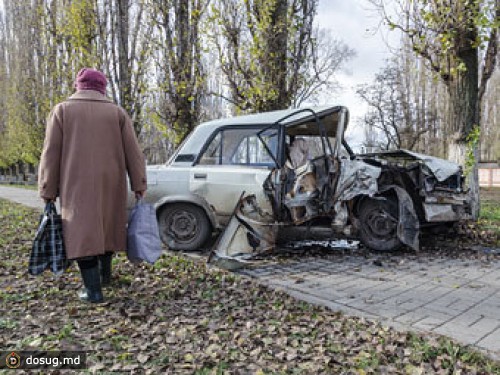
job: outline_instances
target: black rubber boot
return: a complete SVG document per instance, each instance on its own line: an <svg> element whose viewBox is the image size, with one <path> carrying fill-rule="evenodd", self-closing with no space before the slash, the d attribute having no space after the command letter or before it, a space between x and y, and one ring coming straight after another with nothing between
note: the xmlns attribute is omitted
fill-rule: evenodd
<svg viewBox="0 0 500 375"><path fill-rule="evenodd" d="M106 254L99 256L99 265L101 280L101 286L103 287L107 287L111 285L111 281L112 259L112 253L106 253Z"/></svg>
<svg viewBox="0 0 500 375"><path fill-rule="evenodd" d="M79 295L80 299L88 302L95 303L99 303L104 301L103 295L102 293L100 276L99 269L96 265L95 267L84 269L80 269L83 281L85 288Z"/></svg>

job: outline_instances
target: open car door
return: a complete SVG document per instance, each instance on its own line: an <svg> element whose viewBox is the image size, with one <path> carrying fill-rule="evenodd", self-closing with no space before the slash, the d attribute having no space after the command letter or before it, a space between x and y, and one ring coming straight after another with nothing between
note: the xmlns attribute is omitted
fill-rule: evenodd
<svg viewBox="0 0 500 375"><path fill-rule="evenodd" d="M249 194L241 196L228 226L214 247L214 254L220 259L249 256L273 248L279 227L286 225L297 225L322 215L327 215L332 211L334 191L338 173L338 162L337 157L340 140L332 146L330 138L336 140L339 131L343 134L348 111L343 107L330 107L318 113L309 109L298 110L281 119L274 124L259 131L257 135L265 145L264 136L269 129L278 128L278 141L276 151L276 167L269 175L264 184L264 189L272 208L272 216L260 207L254 195ZM302 158L304 165L296 165L290 156L295 153L294 142L300 143L307 142L306 148L307 154Z"/></svg>

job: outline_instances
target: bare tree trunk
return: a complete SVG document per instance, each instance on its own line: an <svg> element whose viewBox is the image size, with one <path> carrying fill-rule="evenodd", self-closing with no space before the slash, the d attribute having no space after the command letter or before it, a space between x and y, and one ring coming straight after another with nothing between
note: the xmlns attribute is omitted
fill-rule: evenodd
<svg viewBox="0 0 500 375"><path fill-rule="evenodd" d="M117 30L118 52L119 84L118 82L119 90L119 98L121 106L131 114L131 100L130 96L131 90L131 81L129 59L129 9L130 7L129 0L116 0L117 14ZM139 129L135 129L137 133Z"/></svg>
<svg viewBox="0 0 500 375"><path fill-rule="evenodd" d="M462 165L466 165L467 143L467 137L472 131L475 126L479 126L480 113L479 112L478 52L477 47L473 47L477 34L476 28L470 28L460 41L458 48L457 59L464 64L465 70L460 72L455 79L449 82L452 127L454 131L453 138L450 144L449 151L449 159L454 161ZM477 165L479 153L476 146L473 151L475 160L474 165L468 177L471 200L473 220L477 220L479 216L480 205L479 200L479 185Z"/></svg>
<svg viewBox="0 0 500 375"><path fill-rule="evenodd" d="M159 109L157 113L163 122L167 124L162 132L169 136L172 143L176 145L200 122L201 108L206 86L206 76L202 59L202 52L203 40L200 36L201 23L209 2L200 0L158 0L150 3L155 16L154 26L164 39L163 43L158 45L156 64L159 71L159 85L162 89L162 94L158 100Z"/></svg>
<svg viewBox="0 0 500 375"><path fill-rule="evenodd" d="M427 107L427 103L426 99L428 95L427 94L427 82L426 70L424 62L422 59L419 59L419 75L420 77L419 82L420 108L417 108L418 113L420 113L421 118L420 122L417 122L415 130L417 134L422 131L424 131L427 126L428 129L431 125L428 117L429 111ZM422 137L420 149L427 152L428 146L427 142L425 137ZM427 133L430 134L430 132Z"/></svg>
<svg viewBox="0 0 500 375"><path fill-rule="evenodd" d="M175 27L177 31L177 35L178 39L176 64L173 70L175 81L180 84L180 88L184 85L185 89L180 89L177 93L177 104L178 122L186 127L186 132L188 133L195 127L192 110L192 103L189 99L192 95L191 85L187 84L192 82L193 74L193 59L192 52L194 47L191 42L189 30L191 25L190 18L190 11L188 1L176 1L175 10Z"/></svg>
<svg viewBox="0 0 500 375"><path fill-rule="evenodd" d="M277 95L274 101L268 103L265 109L270 110L283 109L289 107L292 99L288 93L287 86L287 63L288 41L287 18L288 4L287 0L277 0L275 8L272 17L272 23L271 34L268 40L268 55L271 60L269 67L271 71L269 73L269 78L276 83Z"/></svg>

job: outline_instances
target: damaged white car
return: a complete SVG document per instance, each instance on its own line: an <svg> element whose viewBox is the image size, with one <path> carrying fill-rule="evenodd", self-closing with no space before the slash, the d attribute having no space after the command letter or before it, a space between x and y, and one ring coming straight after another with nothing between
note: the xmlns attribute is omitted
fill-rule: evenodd
<svg viewBox="0 0 500 375"><path fill-rule="evenodd" d="M374 154L355 155L343 137L349 118L347 108L337 106L277 111L236 117L207 122L196 127L166 165L148 167L148 200L155 204L162 239L171 250L195 250L205 247L210 243L213 233L222 232L214 246L215 253L221 257L250 256L270 249L280 242L295 239L312 239L316 236L332 238L343 237L358 238L369 248L382 251L393 250L404 244L414 249L419 248L419 232L425 227L452 223L470 218L470 209L461 168L456 164L440 159L403 150Z"/></svg>

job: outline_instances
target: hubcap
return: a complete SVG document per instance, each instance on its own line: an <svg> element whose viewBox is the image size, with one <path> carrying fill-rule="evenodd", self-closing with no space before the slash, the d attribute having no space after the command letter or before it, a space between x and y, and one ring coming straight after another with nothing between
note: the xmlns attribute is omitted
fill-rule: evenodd
<svg viewBox="0 0 500 375"><path fill-rule="evenodd" d="M380 209L376 209L371 211L367 216L366 225L367 223L368 228L373 235L379 238L386 238L391 235L396 231L397 227L397 222L385 211Z"/></svg>
<svg viewBox="0 0 500 375"><path fill-rule="evenodd" d="M167 227L168 233L178 241L186 243L192 241L196 235L198 227L198 224L195 215L189 212L183 210L174 212L168 219Z"/></svg>

